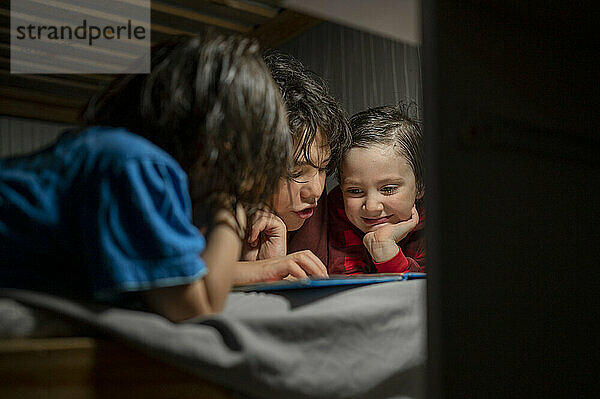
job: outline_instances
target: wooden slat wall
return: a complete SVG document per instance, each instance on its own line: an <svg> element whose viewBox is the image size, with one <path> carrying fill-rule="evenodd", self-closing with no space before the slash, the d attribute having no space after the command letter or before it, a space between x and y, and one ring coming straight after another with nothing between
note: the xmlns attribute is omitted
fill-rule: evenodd
<svg viewBox="0 0 600 399"><path fill-rule="evenodd" d="M79 115L90 97L102 86L111 80L113 76L97 74L77 75L43 74L10 74L10 0L0 0L0 157L16 155L32 151L52 142L62 129L79 123ZM152 42L159 42L173 34L201 32L208 27L218 32L244 34L258 38L263 47L275 47L321 22L319 19L281 8L281 0L151 0Z"/></svg>
<svg viewBox="0 0 600 399"><path fill-rule="evenodd" d="M32 120L10 117L0 117L0 157L4 157L22 154L36 150L54 141L62 131L70 127L70 125Z"/></svg>
<svg viewBox="0 0 600 399"><path fill-rule="evenodd" d="M349 114L374 106L395 103L402 100L409 100L422 104L421 64L420 48L335 24L327 22L319 24L281 46L282 50L289 52L327 80L334 95L342 104ZM0 117L0 156L30 151L43 145L54 139L59 131L68 125L23 120L18 118ZM22 90L12 94L20 96L26 101L27 90ZM311 24L317 21L306 18L303 23ZM42 112L43 108L36 104L37 111ZM61 78L51 75L46 78ZM62 112L68 109L63 107Z"/></svg>
<svg viewBox="0 0 600 399"><path fill-rule="evenodd" d="M195 34L208 29L227 34L241 34L257 37L264 47L277 46L318 23L319 19L283 9L279 0L151 0L151 37L152 43L160 42L175 34ZM56 75L57 69L49 65L42 66L35 58L14 61L29 66L33 63L45 74L10 74L10 0L0 0L0 114L25 118L67 123L78 123L80 111L94 92L112 78L110 75L93 74L83 75ZM110 57L128 57L129 53L123 49L107 52L89 48L90 58L84 57L86 62L109 62ZM85 15L94 15L103 10L100 4L88 3L81 11ZM62 4L48 4L48 12L59 10L67 11ZM21 16L25 22L36 16Z"/></svg>
<svg viewBox="0 0 600 399"><path fill-rule="evenodd" d="M282 46L281 49L295 56L312 69L326 79L334 96L343 104L346 111L351 114L375 106L395 103L405 100L413 101L422 104L421 57L420 48L382 37L329 22L325 22L302 34Z"/></svg>

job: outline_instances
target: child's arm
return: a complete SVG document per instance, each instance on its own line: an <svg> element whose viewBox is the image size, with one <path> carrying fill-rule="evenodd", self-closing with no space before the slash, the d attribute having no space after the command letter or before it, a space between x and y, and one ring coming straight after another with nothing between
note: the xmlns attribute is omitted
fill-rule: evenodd
<svg viewBox="0 0 600 399"><path fill-rule="evenodd" d="M208 238L207 245L201 256L208 269L208 274L192 283L176 286L153 289L144 292L143 296L149 308L173 321L181 321L197 316L220 312L224 307L226 298L231 288L235 262L239 259L241 248L241 240L237 232L238 227L230 211L220 210L215 218L215 225ZM238 210L238 219L242 228L245 223L245 216L240 206Z"/></svg>
<svg viewBox="0 0 600 399"><path fill-rule="evenodd" d="M399 246L398 254L390 260L383 262L374 262L375 270L376 273L395 273L416 272L425 273L425 252L423 239L415 238L415 240L408 243L409 247L407 248Z"/></svg>

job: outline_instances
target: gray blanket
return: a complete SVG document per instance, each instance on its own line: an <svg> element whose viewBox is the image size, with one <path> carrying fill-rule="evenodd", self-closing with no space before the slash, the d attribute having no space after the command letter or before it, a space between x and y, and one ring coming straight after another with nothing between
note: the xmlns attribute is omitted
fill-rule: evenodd
<svg viewBox="0 0 600 399"><path fill-rule="evenodd" d="M223 314L176 324L154 314L84 303L29 291L0 289L0 336L36 336L54 334L103 335L127 344L228 388L245 398L423 398L426 353L425 280L413 280L342 289L323 288L273 293L231 293Z"/></svg>

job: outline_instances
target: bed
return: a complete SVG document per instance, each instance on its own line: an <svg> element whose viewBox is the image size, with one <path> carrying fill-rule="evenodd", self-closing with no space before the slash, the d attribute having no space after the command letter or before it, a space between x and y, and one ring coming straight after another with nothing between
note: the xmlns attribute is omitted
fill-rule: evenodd
<svg viewBox="0 0 600 399"><path fill-rule="evenodd" d="M176 324L154 314L75 301L31 291L0 289L0 397L119 397L305 398L423 398L426 349L425 280L410 280L355 287L319 288L264 293L248 292L231 292L224 313Z"/></svg>

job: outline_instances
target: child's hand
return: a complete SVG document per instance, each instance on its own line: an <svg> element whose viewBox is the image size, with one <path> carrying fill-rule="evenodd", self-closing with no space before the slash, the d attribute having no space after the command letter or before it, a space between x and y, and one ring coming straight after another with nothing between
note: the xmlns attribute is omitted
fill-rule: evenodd
<svg viewBox="0 0 600 399"><path fill-rule="evenodd" d="M394 224L389 224L385 223L377 227L375 231L370 232L366 234L363 239L363 243L371 255L374 261L378 263L387 261L396 256L399 250L397 243L405 237L410 232L415 228L419 221L419 216L415 206L413 206L410 219Z"/></svg>
<svg viewBox="0 0 600 399"><path fill-rule="evenodd" d="M277 215L266 211L259 210L254 215L242 252L242 259L248 261L267 259L275 257L285 256L287 251L287 232L285 224Z"/></svg>
<svg viewBox="0 0 600 399"><path fill-rule="evenodd" d="M262 280L270 281L274 280L285 279L289 280L302 279L309 277L327 277L328 275L326 267L314 253L309 250L304 250L292 253L284 257L274 258L261 262L262 268Z"/></svg>
<svg viewBox="0 0 600 399"><path fill-rule="evenodd" d="M274 257L266 259L249 262L239 261L235 269L234 282L236 285L278 280L285 279L301 279L309 277L328 277L327 269L320 259L309 250L303 250L284 256Z"/></svg>
<svg viewBox="0 0 600 399"><path fill-rule="evenodd" d="M309 250L303 250L284 256L274 257L267 259L259 260L252 262L238 262L234 279L234 284L247 284L265 281L274 281L284 279L304 279L308 277L327 277L328 275L326 267L316 255Z"/></svg>

